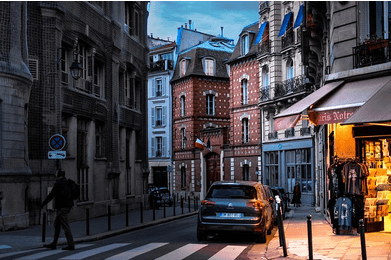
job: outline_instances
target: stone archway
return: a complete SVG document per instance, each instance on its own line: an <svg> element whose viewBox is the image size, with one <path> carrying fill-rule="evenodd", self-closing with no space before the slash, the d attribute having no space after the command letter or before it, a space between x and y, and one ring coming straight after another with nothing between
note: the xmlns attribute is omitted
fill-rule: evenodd
<svg viewBox="0 0 391 260"><path fill-rule="evenodd" d="M213 153L209 153L205 158L206 164L206 190L208 190L212 183L220 180L220 155L212 152Z"/></svg>

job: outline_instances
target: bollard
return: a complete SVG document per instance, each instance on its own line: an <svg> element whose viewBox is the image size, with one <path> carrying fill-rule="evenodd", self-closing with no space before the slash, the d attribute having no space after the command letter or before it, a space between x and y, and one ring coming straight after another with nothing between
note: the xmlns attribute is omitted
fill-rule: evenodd
<svg viewBox="0 0 391 260"><path fill-rule="evenodd" d="M284 229L283 224L283 219L282 217L280 203L279 203L275 206L277 206L277 221L279 232L280 246L284 247L283 248L284 257L288 256L287 255L287 249L286 245Z"/></svg>
<svg viewBox="0 0 391 260"><path fill-rule="evenodd" d="M144 203L140 202L140 223L143 223L143 204Z"/></svg>
<svg viewBox="0 0 391 260"><path fill-rule="evenodd" d="M175 206L176 208L175 202L175 198L173 201L173 216L177 215L175 213Z"/></svg>
<svg viewBox="0 0 391 260"><path fill-rule="evenodd" d="M153 219L154 221L156 217L155 214L155 209L156 203L154 199L153 204Z"/></svg>
<svg viewBox="0 0 391 260"><path fill-rule="evenodd" d="M181 205L182 215L184 213L183 202L183 198L181 195Z"/></svg>
<svg viewBox="0 0 391 260"><path fill-rule="evenodd" d="M189 214L191 211L191 205L190 200L190 196L188 196L188 206Z"/></svg>
<svg viewBox="0 0 391 260"><path fill-rule="evenodd" d="M166 204L164 200L163 204L163 208L164 218L166 218Z"/></svg>
<svg viewBox="0 0 391 260"><path fill-rule="evenodd" d="M112 231L111 230L111 206L108 206L108 230Z"/></svg>
<svg viewBox="0 0 391 260"><path fill-rule="evenodd" d="M89 214L89 208L86 208L86 235L89 236L90 234L90 229Z"/></svg>
<svg viewBox="0 0 391 260"><path fill-rule="evenodd" d="M312 238L312 229L311 224L312 226L311 220L312 216L310 215L308 216L307 217L307 224L308 236L308 240L309 256L309 260L313 260L313 255Z"/></svg>
<svg viewBox="0 0 391 260"><path fill-rule="evenodd" d="M129 219L128 215L129 209L128 204L126 204L126 227L130 226L129 225Z"/></svg>
<svg viewBox="0 0 391 260"><path fill-rule="evenodd" d="M365 260L367 259L366 252L365 234L365 230L364 223L363 219L360 219L359 222L359 227L361 242L361 247L362 259Z"/></svg>
<svg viewBox="0 0 391 260"><path fill-rule="evenodd" d="M42 242L45 242L46 230L46 212L43 212L42 232Z"/></svg>
<svg viewBox="0 0 391 260"><path fill-rule="evenodd" d="M196 197L194 197L194 211L196 211Z"/></svg>

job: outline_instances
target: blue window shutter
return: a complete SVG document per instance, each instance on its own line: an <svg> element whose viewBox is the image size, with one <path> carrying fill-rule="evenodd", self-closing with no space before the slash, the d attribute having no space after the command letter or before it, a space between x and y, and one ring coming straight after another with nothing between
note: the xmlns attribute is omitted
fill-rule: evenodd
<svg viewBox="0 0 391 260"><path fill-rule="evenodd" d="M305 4L301 5L298 13L296 17L295 23L294 24L294 28L296 28L301 25L301 24L303 20L304 11L303 10L304 5Z"/></svg>
<svg viewBox="0 0 391 260"><path fill-rule="evenodd" d="M167 108L165 105L162 110L162 125L165 126L166 124L166 120Z"/></svg>
<svg viewBox="0 0 391 260"><path fill-rule="evenodd" d="M163 138L162 143L162 157L165 157L166 156L167 142L167 137L163 137L162 140Z"/></svg>
<svg viewBox="0 0 391 260"><path fill-rule="evenodd" d="M287 13L284 17L284 19L279 33L278 37L280 37L285 34L285 32L287 28L288 23L290 19L292 12Z"/></svg>
<svg viewBox="0 0 391 260"><path fill-rule="evenodd" d="M152 137L151 140L151 157L155 157L156 156L155 151L155 137Z"/></svg>
<svg viewBox="0 0 391 260"><path fill-rule="evenodd" d="M152 84L151 97L155 97L156 95L156 89L157 79L155 79L153 80L151 86Z"/></svg>
<svg viewBox="0 0 391 260"><path fill-rule="evenodd" d="M266 26L268 22L267 21L263 23L260 28L256 39L254 45L258 44L262 39L264 31L265 31Z"/></svg>
<svg viewBox="0 0 391 260"><path fill-rule="evenodd" d="M152 107L151 110L151 114L152 126L156 126L155 117L155 107Z"/></svg>
<svg viewBox="0 0 391 260"><path fill-rule="evenodd" d="M165 96L166 94L166 77L163 77L162 82L162 96Z"/></svg>

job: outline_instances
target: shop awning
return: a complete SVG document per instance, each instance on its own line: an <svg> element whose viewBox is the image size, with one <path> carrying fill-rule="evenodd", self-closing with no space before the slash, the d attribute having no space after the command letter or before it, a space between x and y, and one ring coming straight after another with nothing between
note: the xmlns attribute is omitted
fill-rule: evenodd
<svg viewBox="0 0 391 260"><path fill-rule="evenodd" d="M292 28L296 28L301 25L301 24L303 20L304 10L303 12L304 6L304 5L303 3L300 7L299 11L296 17L295 24L294 22L294 27Z"/></svg>
<svg viewBox="0 0 391 260"><path fill-rule="evenodd" d="M383 77L380 77L345 83L345 84L317 102L308 112L310 121L316 125L330 124L335 123L342 123L346 121L373 96L382 88L390 83L391 76L387 76Z"/></svg>
<svg viewBox="0 0 391 260"><path fill-rule="evenodd" d="M335 89L343 83L343 81L334 81L336 82L331 82L322 87L318 90L309 95L288 108L274 117L274 131L276 131L289 128L294 126L290 126L286 127L286 124L280 122L287 122L294 121L293 119L298 116L300 117L302 112L310 107L317 102L326 95ZM298 122L295 120L295 124Z"/></svg>
<svg viewBox="0 0 391 260"><path fill-rule="evenodd" d="M349 124L355 124L374 123L391 122L391 104L390 100L391 94L391 81L390 81L377 92L360 108L355 112L352 116L342 123L342 125Z"/></svg>
<svg viewBox="0 0 391 260"><path fill-rule="evenodd" d="M256 39L254 44L256 45L257 44L262 40L263 34L267 25L268 22L267 21L263 23L260 28Z"/></svg>
<svg viewBox="0 0 391 260"><path fill-rule="evenodd" d="M288 23L290 19L292 12L287 13L284 17L284 19L281 27L280 30L278 37L280 37L285 34L285 32L287 28Z"/></svg>

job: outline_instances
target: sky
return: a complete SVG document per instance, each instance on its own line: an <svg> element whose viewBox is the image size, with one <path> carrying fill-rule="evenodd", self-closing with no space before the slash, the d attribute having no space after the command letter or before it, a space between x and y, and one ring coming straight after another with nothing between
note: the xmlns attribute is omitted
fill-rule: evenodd
<svg viewBox="0 0 391 260"><path fill-rule="evenodd" d="M192 29L205 33L217 36L221 34L221 27L224 27L223 32L223 36L232 39L237 42L240 33L244 27L255 22L259 21L259 1L150 1L150 5L148 21L148 35L153 34L153 37L172 41L176 41L178 28L182 25L185 27L185 23L189 24L189 20L192 20Z"/></svg>

